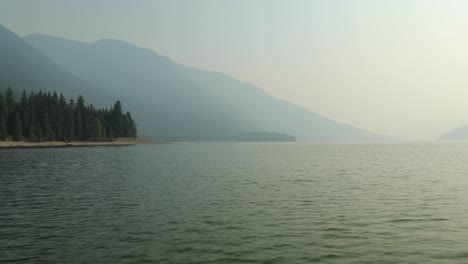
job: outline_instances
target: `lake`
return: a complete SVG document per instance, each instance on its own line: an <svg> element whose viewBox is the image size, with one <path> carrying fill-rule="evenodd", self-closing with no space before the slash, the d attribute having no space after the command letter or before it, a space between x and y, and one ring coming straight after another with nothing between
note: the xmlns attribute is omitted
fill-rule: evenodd
<svg viewBox="0 0 468 264"><path fill-rule="evenodd" d="M54 148L44 149L0 149L0 262L5 263L468 263L468 142L435 142L428 143L354 144L260 143L187 143L121 147Z"/></svg>

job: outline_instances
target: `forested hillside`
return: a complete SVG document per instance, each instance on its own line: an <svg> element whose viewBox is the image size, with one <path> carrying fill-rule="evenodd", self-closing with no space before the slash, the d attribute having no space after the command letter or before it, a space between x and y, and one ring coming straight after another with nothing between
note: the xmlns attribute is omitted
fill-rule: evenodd
<svg viewBox="0 0 468 264"><path fill-rule="evenodd" d="M120 101L117 101L113 106L108 109L97 109L92 105L86 105L83 97L79 96L76 101L71 98L68 102L63 95L49 92L45 93L40 91L36 93L31 91L28 95L24 90L19 101L15 97L12 89L10 86L4 94L0 89L0 140L29 141L33 142L52 141L111 141L116 137L137 137L137 132L136 125L129 112L123 113Z"/></svg>

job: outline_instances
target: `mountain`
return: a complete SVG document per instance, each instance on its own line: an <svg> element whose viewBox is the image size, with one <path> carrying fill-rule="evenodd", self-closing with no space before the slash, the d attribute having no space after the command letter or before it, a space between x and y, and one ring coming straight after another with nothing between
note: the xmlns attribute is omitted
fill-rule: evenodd
<svg viewBox="0 0 468 264"><path fill-rule="evenodd" d="M135 115L141 135L167 141L202 141L233 140L241 132L267 131L291 135L302 141L351 141L388 140L392 138L373 133L328 119L291 103L274 98L252 84L242 82L224 74L196 69L179 64L152 51L118 40L102 40L91 43L73 41L40 34L34 34L23 37L26 41L66 70L91 83L105 93L112 94L120 97Z"/></svg>
<svg viewBox="0 0 468 264"><path fill-rule="evenodd" d="M112 40L103 40L93 43L81 43L40 35L30 35L25 39L66 69L89 81L101 89L104 93L118 95L130 109L138 123L139 130L143 136L165 141L192 141L215 140L227 140L241 127L251 131L248 118L240 117L235 110L193 83L178 72L178 65L168 59L148 50L139 48L125 42Z"/></svg>
<svg viewBox="0 0 468 264"><path fill-rule="evenodd" d="M457 140L468 139L468 124L467 126L463 126L455 128L452 130L443 134L439 137L439 139L446 140Z"/></svg>
<svg viewBox="0 0 468 264"><path fill-rule="evenodd" d="M386 140L390 138L330 120L291 103L273 98L258 87L241 81L224 74L206 71L184 66L154 52L119 40L102 40L92 43L79 42L38 34L33 34L22 38L0 25L0 88L11 84L17 94L24 89L29 90L58 91L70 98L81 94L90 99L90 103L100 106L108 106L117 99L121 99L126 109L132 112L138 124L141 136L166 141L212 141L237 140L242 133L259 132L255 135L267 135L269 132L294 136L299 140L316 141L349 141Z"/></svg>
<svg viewBox="0 0 468 264"><path fill-rule="evenodd" d="M57 91L63 93L66 97L76 96L79 94L88 94L97 102L102 102L108 104L112 103L112 97L107 97L103 94L90 83L78 77L66 70L44 55L28 43L11 31L0 25L0 87L4 88L10 84L17 95L23 90L48 91Z"/></svg>
<svg viewBox="0 0 468 264"><path fill-rule="evenodd" d="M348 125L333 121L287 101L276 99L269 95L259 88L251 84L237 80L227 75L219 73L199 70L192 68L183 68L184 73L189 76L194 83L208 90L213 94L227 102L228 104L236 107L238 112L255 120L256 128L279 132L294 135L300 141L365 141L394 140L393 138L376 134Z"/></svg>

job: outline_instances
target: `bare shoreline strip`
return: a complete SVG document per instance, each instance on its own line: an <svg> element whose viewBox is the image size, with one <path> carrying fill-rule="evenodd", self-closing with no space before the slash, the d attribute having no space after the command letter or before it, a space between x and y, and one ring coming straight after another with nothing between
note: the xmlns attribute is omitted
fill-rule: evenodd
<svg viewBox="0 0 468 264"><path fill-rule="evenodd" d="M34 143L36 142L16 141L0 141L0 149L7 148L50 148L73 147L87 147L110 146L123 146L138 145L157 144L157 142L147 141L148 140L134 139L128 140L122 139L122 140L118 139L111 142L82 142L78 141L70 142L53 141L49 142L40 142Z"/></svg>

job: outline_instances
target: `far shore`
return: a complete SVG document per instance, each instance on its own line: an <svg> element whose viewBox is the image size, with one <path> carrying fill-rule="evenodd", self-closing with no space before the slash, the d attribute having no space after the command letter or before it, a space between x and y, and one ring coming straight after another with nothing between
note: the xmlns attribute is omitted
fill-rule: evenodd
<svg viewBox="0 0 468 264"><path fill-rule="evenodd" d="M15 141L0 141L0 149L3 148L43 148L66 147L82 147L105 146L123 146L138 145L157 144L158 142L147 140L135 138L118 138L113 141L105 142L84 142L80 141L64 142L60 141L40 142Z"/></svg>

